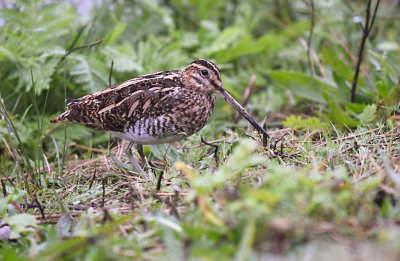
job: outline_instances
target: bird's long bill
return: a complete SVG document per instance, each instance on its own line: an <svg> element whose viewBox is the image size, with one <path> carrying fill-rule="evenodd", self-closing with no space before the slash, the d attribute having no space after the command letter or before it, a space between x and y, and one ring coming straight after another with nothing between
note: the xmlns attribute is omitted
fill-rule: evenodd
<svg viewBox="0 0 400 261"><path fill-rule="evenodd" d="M268 137L270 137L269 136L265 129L248 113L244 107L239 104L225 88L224 89L222 85L218 89L218 93L230 104L245 118L251 123L254 128L261 132Z"/></svg>

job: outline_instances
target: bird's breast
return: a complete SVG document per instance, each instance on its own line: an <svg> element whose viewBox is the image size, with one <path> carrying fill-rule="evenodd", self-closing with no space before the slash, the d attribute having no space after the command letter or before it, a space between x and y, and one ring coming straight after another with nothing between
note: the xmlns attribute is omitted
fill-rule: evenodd
<svg viewBox="0 0 400 261"><path fill-rule="evenodd" d="M201 130L207 123L214 109L216 99L214 94L189 93L181 93L178 99L172 100L165 104L160 104L148 109L160 112L161 113L150 113L147 117L143 117L136 120L129 125L124 127L123 132L110 132L114 135L120 138L133 141L139 144L157 144L174 142L185 138ZM166 106L163 110L162 106Z"/></svg>

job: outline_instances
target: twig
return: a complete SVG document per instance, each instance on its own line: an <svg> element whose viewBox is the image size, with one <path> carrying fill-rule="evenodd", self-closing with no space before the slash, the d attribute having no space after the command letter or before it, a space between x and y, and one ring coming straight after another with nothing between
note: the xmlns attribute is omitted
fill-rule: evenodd
<svg viewBox="0 0 400 261"><path fill-rule="evenodd" d="M263 147L267 147L268 145L268 136L264 134L261 136L263 136L262 141ZM263 128L266 129L266 124L264 121Z"/></svg>
<svg viewBox="0 0 400 261"><path fill-rule="evenodd" d="M80 49L86 48L90 48L95 46L103 42L103 39L100 39L100 40L87 44L86 44L72 48L73 49L68 50L65 56L67 56L73 52Z"/></svg>
<svg viewBox="0 0 400 261"><path fill-rule="evenodd" d="M45 216L44 211L35 194L34 198L35 202L36 202L42 217L44 220Z"/></svg>
<svg viewBox="0 0 400 261"><path fill-rule="evenodd" d="M174 196L174 200L172 201L168 198L164 200L158 195L154 193L152 196L156 199L160 201L161 202L166 203L170 208L172 215L174 215L179 221L180 219L180 217L177 209L176 206L177 203L179 198L179 189L175 188L174 187L175 191Z"/></svg>
<svg viewBox="0 0 400 261"><path fill-rule="evenodd" d="M69 147L74 147L85 150L95 152L106 154L109 152L106 150L100 149L89 147L75 143L71 143L70 145L69 143Z"/></svg>
<svg viewBox="0 0 400 261"><path fill-rule="evenodd" d="M339 142L350 139L353 139L363 135L375 133L377 131L381 129L382 128L376 128L374 129L360 133L344 137L344 138L333 140L330 142L334 143ZM314 147L318 147L323 146L329 143L327 142L323 142L323 143L312 146Z"/></svg>
<svg viewBox="0 0 400 261"><path fill-rule="evenodd" d="M87 25L85 24L83 25L78 29L78 33L77 34L71 43L68 47L67 50L72 50L75 46L83 32Z"/></svg>
<svg viewBox="0 0 400 261"><path fill-rule="evenodd" d="M90 43L75 47L79 39L83 32L86 27L86 25L84 25L80 27L78 32L63 56L62 56L58 62L56 67L58 67L67 57L70 54L75 51L84 48L90 48L95 46L103 42L103 39Z"/></svg>
<svg viewBox="0 0 400 261"><path fill-rule="evenodd" d="M282 141L285 136L289 134L287 131L286 133L285 133L278 139L276 141L274 145L274 151L278 150L277 149L277 144L281 141ZM281 151L283 151L283 147L281 145ZM280 144L283 145L283 142Z"/></svg>
<svg viewBox="0 0 400 261"><path fill-rule="evenodd" d="M400 85L400 61L399 63L399 71L398 82L399 87Z"/></svg>
<svg viewBox="0 0 400 261"><path fill-rule="evenodd" d="M88 161L83 161L83 163L77 165L65 173L71 172L69 173L73 173L76 170L80 168L82 168L86 166L91 164L92 163L102 160L102 158L94 158L96 159L86 160Z"/></svg>
<svg viewBox="0 0 400 261"><path fill-rule="evenodd" d="M214 157L212 158L214 158L216 165L217 168L219 166L218 153L217 155L219 146L211 143L208 143L207 140L206 142L202 136L201 138L201 142L205 144L214 148L214 153L213 151Z"/></svg>
<svg viewBox="0 0 400 261"><path fill-rule="evenodd" d="M361 27L363 32L357 60L356 68L354 78L352 84L350 101L353 103L355 100L355 94L357 85L358 77L360 70L364 50L366 41L374 23L380 0L377 0L373 15L372 20L370 20L371 10L371 4L372 0L369 0L367 4L366 11L365 25L364 26L361 22L359 23Z"/></svg>
<svg viewBox="0 0 400 261"><path fill-rule="evenodd" d="M21 100L22 96L21 94L20 94L15 102L10 114L11 115L13 115Z"/></svg>
<svg viewBox="0 0 400 261"><path fill-rule="evenodd" d="M354 56L350 50L340 39L337 35L329 26L322 17L318 15L318 13L314 10L313 12L315 16L328 31L336 41L344 50L351 59L352 61L356 63L357 61L356 57ZM360 69L364 76L369 77L369 75L366 69L361 65ZM311 10L312 10L310 4L305 0L300 0Z"/></svg>
<svg viewBox="0 0 400 261"><path fill-rule="evenodd" d="M72 41L70 45L67 48L65 55L62 56L58 62L56 67L58 67L66 58L72 51L70 51L74 48L83 32L86 27L86 25L84 25L79 28L78 32L75 37Z"/></svg>
<svg viewBox="0 0 400 261"><path fill-rule="evenodd" d="M1 169L0 168L0 173L6 178L4 179L8 179L7 180L15 189L15 186L11 179L10 179L8 175L6 175L4 171ZM4 180L2 179L1 179L2 181Z"/></svg>
<svg viewBox="0 0 400 261"><path fill-rule="evenodd" d="M381 0L377 0L377 1L374 11L372 19L370 26L368 30L371 31L374 23L375 21L376 16L380 1Z"/></svg>
<svg viewBox="0 0 400 261"><path fill-rule="evenodd" d="M254 89L255 84L256 80L256 76L254 75L252 75L249 82L242 99L241 104L244 107L247 103L250 96ZM239 121L240 117L240 113L237 111L235 114L234 119L234 123L236 123Z"/></svg>
<svg viewBox="0 0 400 261"><path fill-rule="evenodd" d="M135 207L134 195L135 195L133 188L131 184L131 179L128 179L128 183L129 195L131 210L134 211Z"/></svg>
<svg viewBox="0 0 400 261"><path fill-rule="evenodd" d="M160 191L161 187L161 183L164 172L164 170L161 170L158 178L156 190L159 191Z"/></svg>
<svg viewBox="0 0 400 261"><path fill-rule="evenodd" d="M232 140L236 138L238 136L233 133L230 133L232 134L228 137L225 137L220 139L208 141L208 143L214 144L215 143L226 143L231 144L231 142L227 140ZM189 147L184 146L180 148L182 149L185 150L191 149L194 149L203 147L203 145L201 144Z"/></svg>
<svg viewBox="0 0 400 261"><path fill-rule="evenodd" d="M348 136L330 141L332 143L336 143L351 139L354 139L360 136L361 136L374 133L381 129L382 128L377 128L370 130L360 133ZM311 149L316 148L327 145L329 143L326 141L312 146ZM290 157L291 157L297 154L301 153L301 151L297 150L297 151L287 156ZM382 135L375 135L375 139L376 138ZM391 141L396 141L394 140L398 138L396 137ZM391 133L390 136L394 136ZM397 133L393 134L396 135L397 135ZM400 132L398 132L399 133L400 135ZM360 143L359 145L361 145Z"/></svg>
<svg viewBox="0 0 400 261"><path fill-rule="evenodd" d="M307 51L308 61L310 69L312 76L315 76L315 71L312 60L311 55L311 43L314 29L315 21L315 14L314 9L315 11L314 5L314 1L312 0L310 0L311 14L311 21L310 30L307 42Z"/></svg>
<svg viewBox="0 0 400 261"><path fill-rule="evenodd" d="M14 155L13 152L12 152L10 147L4 137L2 137L2 140L6 147L9 155L12 160L13 160L15 164L19 164L17 162L17 160Z"/></svg>
<svg viewBox="0 0 400 261"><path fill-rule="evenodd" d="M174 186L175 193L174 198L172 202L173 208L172 207L173 213L178 220L180 220L180 218L179 213L177 209L177 205L179 200L179 194L180 190L178 186Z"/></svg>
<svg viewBox="0 0 400 261"><path fill-rule="evenodd" d="M103 176L102 181L102 200L101 207L104 208L105 202L105 179Z"/></svg>
<svg viewBox="0 0 400 261"><path fill-rule="evenodd" d="M102 222L103 226L107 221L111 221L112 223L113 219L109 212L106 208L103 208L103 215L104 213Z"/></svg>
<svg viewBox="0 0 400 261"><path fill-rule="evenodd" d="M47 166L47 171L49 175L49 177L54 178L54 175L49 163L49 162L45 154L43 152L43 157L45 164L45 166L41 167L42 172L41 170L41 172L45 173L46 172L46 168Z"/></svg>
<svg viewBox="0 0 400 261"><path fill-rule="evenodd" d="M11 204L17 209L19 213L25 213L23 209L21 207L17 202L12 202ZM42 217L43 219L43 216Z"/></svg>
<svg viewBox="0 0 400 261"><path fill-rule="evenodd" d="M3 179L1 179L1 183L3 191L3 196L6 197L7 196L7 192L5 182L4 183Z"/></svg>
<svg viewBox="0 0 400 261"><path fill-rule="evenodd" d="M89 191L91 189L93 184L96 177L96 175L97 169L95 164L94 170L95 169L90 181L89 187Z"/></svg>

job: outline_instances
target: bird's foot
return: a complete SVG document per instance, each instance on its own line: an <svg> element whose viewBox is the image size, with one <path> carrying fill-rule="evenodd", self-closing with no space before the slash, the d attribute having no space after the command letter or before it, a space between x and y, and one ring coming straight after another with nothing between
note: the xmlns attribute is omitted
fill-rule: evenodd
<svg viewBox="0 0 400 261"><path fill-rule="evenodd" d="M134 156L131 150L131 146L132 147L134 143L132 142L130 142L127 147L126 150L126 154L129 161L134 168L138 171L141 176L147 180L150 180L149 176L143 169L140 165L139 163ZM141 149L142 150L138 149L139 154L141 157L144 156L142 145L140 145Z"/></svg>

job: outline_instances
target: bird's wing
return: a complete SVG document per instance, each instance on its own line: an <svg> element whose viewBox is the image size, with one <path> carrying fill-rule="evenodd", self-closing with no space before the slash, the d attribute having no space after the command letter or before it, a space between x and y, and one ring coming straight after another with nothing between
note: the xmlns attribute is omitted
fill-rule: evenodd
<svg viewBox="0 0 400 261"><path fill-rule="evenodd" d="M166 71L152 74L151 74L132 79L109 88L77 99L67 99L67 111L55 118L52 122L63 121L70 121L92 126L99 129L115 131L122 131L126 125L143 117L149 117L153 114L162 113L162 110L172 106L171 98L176 96L182 86L179 76L180 71ZM160 103L164 104L161 107Z"/></svg>

